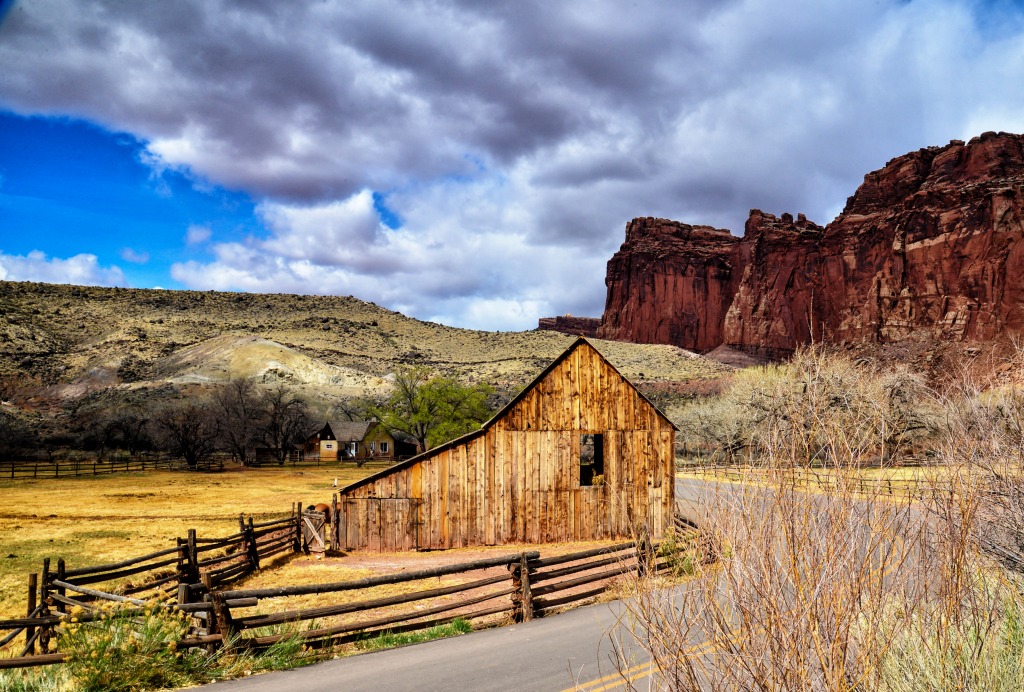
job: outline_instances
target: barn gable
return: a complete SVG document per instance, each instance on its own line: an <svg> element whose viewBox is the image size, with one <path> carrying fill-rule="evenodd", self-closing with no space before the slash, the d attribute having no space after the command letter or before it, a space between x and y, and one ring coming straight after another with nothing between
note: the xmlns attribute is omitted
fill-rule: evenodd
<svg viewBox="0 0 1024 692"><path fill-rule="evenodd" d="M583 338L579 339L478 431L448 443L345 488L340 495L337 542L345 549L442 548L471 545L629 537L643 524L658 535L669 525L674 499L674 425Z"/></svg>

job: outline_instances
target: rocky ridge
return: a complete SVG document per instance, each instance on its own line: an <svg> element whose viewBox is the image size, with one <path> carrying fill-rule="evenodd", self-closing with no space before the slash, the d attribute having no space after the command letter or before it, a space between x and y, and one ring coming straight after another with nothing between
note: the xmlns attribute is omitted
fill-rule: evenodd
<svg viewBox="0 0 1024 692"><path fill-rule="evenodd" d="M891 343L922 332L942 341L981 341L1024 330L1024 135L986 133L967 142L954 141L943 147L929 147L891 160L882 169L869 173L836 219L823 228L801 216L775 215L752 209L741 238L727 231L654 218L636 218L627 225L625 242L608 263L606 307L598 333L603 338L674 345L706 353L722 345L763 356L782 356L811 341Z"/></svg>

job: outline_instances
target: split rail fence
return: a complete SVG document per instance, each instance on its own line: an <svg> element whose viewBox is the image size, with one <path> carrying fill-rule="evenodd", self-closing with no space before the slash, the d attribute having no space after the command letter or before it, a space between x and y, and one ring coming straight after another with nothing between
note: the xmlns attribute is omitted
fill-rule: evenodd
<svg viewBox="0 0 1024 692"><path fill-rule="evenodd" d="M261 562L288 551L298 551L303 548L301 524L302 511L300 502L284 517L259 522L239 516L239 531L232 535L214 538L199 537L193 528L185 538L176 538L176 546L118 562L92 566L70 567L62 560L44 559L41 573L29 574L26 617L0 621L0 649L13 644L24 633L24 645L14 657L0 658L0 669L59 662L63 655L34 656L37 649L46 653L54 642L53 629L77 606L85 612L77 617L85 622L99 617L98 609L103 603L114 601L143 608L155 598L164 604L192 614L197 632L209 627L209 605L201 604L211 590L230 584L260 569Z"/></svg>
<svg viewBox="0 0 1024 692"><path fill-rule="evenodd" d="M258 569L260 561L283 551L308 549L302 526L304 513L299 505L288 518L259 523L249 520L238 534L218 539L200 539L192 532L175 547L125 562L70 570L59 560L55 574L44 564L39 603L34 602L34 582L31 576L27 618L0 622L0 630L11 630L0 644L8 644L24 632L25 642L18 657L0 659L0 669L63 662L63 653L50 651L55 641L51 629L67 617L70 607L81 606L85 612L77 616L83 622L100 617L96 606L113 599L141 609L147 603L136 596L161 594L168 598L163 606L187 612L193 617L191 635L178 645L256 649L266 647L286 636L300 636L309 647L323 647L370 638L384 633L425 629L459 619L482 622L527 621L604 593L625 573L656 574L676 568L676 557L660 555L660 545L642 536L639 540L546 558L537 551L528 551L421 570L335 583L250 589L230 589L230 583ZM148 577L116 594L95 587L100 584L144 574ZM676 526L685 543L696 537L692 524L677 517ZM207 553L228 548L232 551L204 557Z"/></svg>

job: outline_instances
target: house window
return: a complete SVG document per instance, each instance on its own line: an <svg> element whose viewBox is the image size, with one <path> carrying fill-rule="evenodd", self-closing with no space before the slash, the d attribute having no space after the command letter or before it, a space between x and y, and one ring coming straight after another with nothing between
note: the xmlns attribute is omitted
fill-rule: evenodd
<svg viewBox="0 0 1024 692"><path fill-rule="evenodd" d="M349 457L355 457L357 453L357 442L349 442Z"/></svg>
<svg viewBox="0 0 1024 692"><path fill-rule="evenodd" d="M370 454L373 455L376 453L376 442L370 442L369 448L370 450Z"/></svg>
<svg viewBox="0 0 1024 692"><path fill-rule="evenodd" d="M603 485L604 475L603 434L582 434L580 444L580 487Z"/></svg>
<svg viewBox="0 0 1024 692"><path fill-rule="evenodd" d="M380 451L382 455L387 454L388 454L389 450L389 446L388 442L384 441L383 440L380 444Z"/></svg>
<svg viewBox="0 0 1024 692"><path fill-rule="evenodd" d="M333 445L329 442L325 442L324 444L323 442L323 448L326 450L331 450L333 449Z"/></svg>

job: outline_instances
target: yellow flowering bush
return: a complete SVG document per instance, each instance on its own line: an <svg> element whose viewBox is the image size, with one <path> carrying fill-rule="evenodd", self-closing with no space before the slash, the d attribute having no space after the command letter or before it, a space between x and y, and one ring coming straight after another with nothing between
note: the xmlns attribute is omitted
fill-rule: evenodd
<svg viewBox="0 0 1024 692"><path fill-rule="evenodd" d="M104 604L99 619L83 621L81 607L75 607L69 620L58 627L58 649L66 654L66 666L78 689L84 690L127 691L181 686L205 677L206 669L215 663L202 651L181 652L177 644L189 634L189 620L179 611L160 607L158 602L150 602L141 612L138 606L114 603Z"/></svg>

